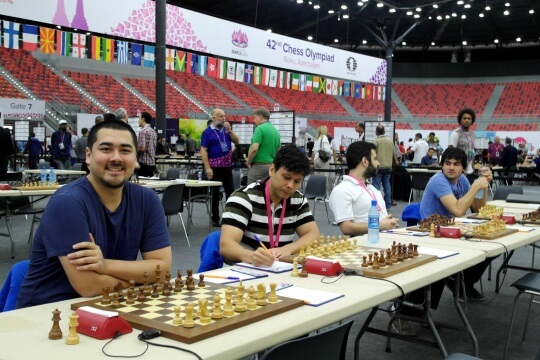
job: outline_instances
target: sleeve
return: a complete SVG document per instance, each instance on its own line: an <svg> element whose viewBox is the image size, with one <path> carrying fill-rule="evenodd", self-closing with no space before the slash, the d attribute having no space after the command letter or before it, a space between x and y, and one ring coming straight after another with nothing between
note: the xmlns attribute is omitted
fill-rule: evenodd
<svg viewBox="0 0 540 360"><path fill-rule="evenodd" d="M440 177L438 177L433 180L435 180L431 187L433 192L437 199L439 199L443 196L449 195L453 193L452 189L448 181L447 182L444 176Z"/></svg>
<svg viewBox="0 0 540 360"><path fill-rule="evenodd" d="M158 250L170 246L170 241L169 234L166 223L166 219L163 208L157 195L153 191L147 195L148 199L148 206L146 210L145 222L143 238L142 240L140 249L142 253Z"/></svg>
<svg viewBox="0 0 540 360"><path fill-rule="evenodd" d="M208 128L203 131L201 138L201 146L207 148L208 148L210 144L208 143L210 142L208 136Z"/></svg>
<svg viewBox="0 0 540 360"><path fill-rule="evenodd" d="M262 131L260 127L260 126L255 129L252 139L252 143L259 143L259 145L262 141L263 135L262 136Z"/></svg>
<svg viewBox="0 0 540 360"><path fill-rule="evenodd" d="M457 147L458 143L459 136L458 135L456 131L453 131L450 136L448 145L450 146Z"/></svg>
<svg viewBox="0 0 540 360"><path fill-rule="evenodd" d="M222 224L230 225L245 231L250 220L252 216L253 210L250 198L245 192L241 191L237 191L231 195L227 201L226 206L222 215Z"/></svg>
<svg viewBox="0 0 540 360"><path fill-rule="evenodd" d="M138 142L140 147L144 147L146 148L148 141L147 143L146 135L146 131L140 131L139 134Z"/></svg>
<svg viewBox="0 0 540 360"><path fill-rule="evenodd" d="M315 140L314 145L312 151L318 153L318 152L320 149L320 140Z"/></svg>
<svg viewBox="0 0 540 360"><path fill-rule="evenodd" d="M315 221L315 220L310 209L309 204L306 198L304 197L303 196L302 203L300 206L297 214L295 226L298 227L305 224L310 222Z"/></svg>
<svg viewBox="0 0 540 360"><path fill-rule="evenodd" d="M350 194L339 187L335 187L332 191L330 196L329 203L331 209L334 214L335 219L338 224L341 222L354 219L353 208L352 210L353 198Z"/></svg>

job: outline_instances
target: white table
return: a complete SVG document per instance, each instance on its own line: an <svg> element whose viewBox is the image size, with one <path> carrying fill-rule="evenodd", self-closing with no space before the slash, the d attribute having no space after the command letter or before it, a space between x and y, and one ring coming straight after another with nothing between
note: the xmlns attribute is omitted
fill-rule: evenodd
<svg viewBox="0 0 540 360"><path fill-rule="evenodd" d="M75 170L53 169L55 175L86 175L86 171L76 170ZM25 170L24 169L23 174L35 174L40 175L42 170L38 169L28 169L30 170ZM50 171L48 168L46 171L48 175Z"/></svg>

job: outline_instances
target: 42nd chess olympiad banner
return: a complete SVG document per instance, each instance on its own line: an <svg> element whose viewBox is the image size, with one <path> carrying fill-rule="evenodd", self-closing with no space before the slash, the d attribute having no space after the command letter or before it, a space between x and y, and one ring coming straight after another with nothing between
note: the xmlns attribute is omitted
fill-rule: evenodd
<svg viewBox="0 0 540 360"><path fill-rule="evenodd" d="M237 60L248 63L259 64L340 79L382 85L386 85L386 60L346 51L284 36L208 16L167 4L167 45ZM147 42L155 42L155 0L6 0L0 2L0 14L38 22Z"/></svg>

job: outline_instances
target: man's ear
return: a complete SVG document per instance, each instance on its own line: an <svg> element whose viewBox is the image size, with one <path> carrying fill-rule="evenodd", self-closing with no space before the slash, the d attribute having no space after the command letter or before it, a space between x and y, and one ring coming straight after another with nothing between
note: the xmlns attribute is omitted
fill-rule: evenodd
<svg viewBox="0 0 540 360"><path fill-rule="evenodd" d="M269 175L270 177L274 175L275 173L275 168L274 164L271 164L269 168Z"/></svg>

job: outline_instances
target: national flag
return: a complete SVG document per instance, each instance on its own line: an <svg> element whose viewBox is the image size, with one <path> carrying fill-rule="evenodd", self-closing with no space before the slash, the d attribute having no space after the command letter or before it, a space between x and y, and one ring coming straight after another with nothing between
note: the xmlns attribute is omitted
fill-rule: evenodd
<svg viewBox="0 0 540 360"><path fill-rule="evenodd" d="M7 21L3 21L3 46L7 48L15 49L19 49L19 34L20 24L18 23Z"/></svg>
<svg viewBox="0 0 540 360"><path fill-rule="evenodd" d="M191 74L195 74L197 73L198 55L190 53L187 54L186 72L188 72Z"/></svg>
<svg viewBox="0 0 540 360"><path fill-rule="evenodd" d="M270 69L269 74L269 80L268 85L271 87L275 87L277 86L277 82L278 72L276 69Z"/></svg>
<svg viewBox="0 0 540 360"><path fill-rule="evenodd" d="M126 41L117 40L117 62L120 64L127 64L128 60L128 44L130 44Z"/></svg>
<svg viewBox="0 0 540 360"><path fill-rule="evenodd" d="M382 100L382 86L376 86L377 90L376 97L377 95L377 100Z"/></svg>
<svg viewBox="0 0 540 360"><path fill-rule="evenodd" d="M202 76L206 75L207 70L208 58L207 56L200 55L199 57L198 55L197 70L198 68L197 73ZM243 73L242 76L243 78Z"/></svg>
<svg viewBox="0 0 540 360"><path fill-rule="evenodd" d="M255 66L254 69L254 84L259 85L262 83L262 68L258 66Z"/></svg>
<svg viewBox="0 0 540 360"><path fill-rule="evenodd" d="M262 84L268 86L270 82L270 69L268 68L262 67Z"/></svg>
<svg viewBox="0 0 540 360"><path fill-rule="evenodd" d="M312 87L313 92L314 92L318 93L319 91L319 84L320 78L318 76L314 76L313 79L313 89Z"/></svg>
<svg viewBox="0 0 540 360"><path fill-rule="evenodd" d="M354 86L354 97L357 98L362 98L362 93L363 91L361 85L357 83L355 83Z"/></svg>
<svg viewBox="0 0 540 360"><path fill-rule="evenodd" d="M326 82L326 94L332 94L332 86L333 80L331 79L327 79Z"/></svg>
<svg viewBox="0 0 540 360"><path fill-rule="evenodd" d="M150 45L144 45L144 57L143 66L152 68L154 67L155 57L155 47Z"/></svg>
<svg viewBox="0 0 540 360"><path fill-rule="evenodd" d="M364 84L361 85L361 90L360 95L361 93L361 98L364 99L366 98L366 85Z"/></svg>
<svg viewBox="0 0 540 360"><path fill-rule="evenodd" d="M176 50L175 70L185 72L186 58L186 53L182 51Z"/></svg>
<svg viewBox="0 0 540 360"><path fill-rule="evenodd" d="M367 84L365 87L365 99L371 99L373 98L372 91L372 85Z"/></svg>
<svg viewBox="0 0 540 360"><path fill-rule="evenodd" d="M213 77L217 77L217 59L213 57L208 57L207 72L208 76Z"/></svg>
<svg viewBox="0 0 540 360"><path fill-rule="evenodd" d="M301 74L299 78L299 90L302 91L306 91L306 76L305 74Z"/></svg>
<svg viewBox="0 0 540 360"><path fill-rule="evenodd" d="M54 43L55 31L56 30L43 27L40 27L40 50L42 53L49 54L53 54L54 52Z"/></svg>
<svg viewBox="0 0 540 360"><path fill-rule="evenodd" d="M313 90L313 76L311 75L307 75L306 78L306 82L305 91L312 92Z"/></svg>
<svg viewBox="0 0 540 360"><path fill-rule="evenodd" d="M113 62L114 60L114 51L115 41L116 40L112 39L103 38L102 41L102 57L105 62Z"/></svg>
<svg viewBox="0 0 540 360"><path fill-rule="evenodd" d="M349 82L345 82L343 88L343 96L348 97L350 96L350 84Z"/></svg>
<svg viewBox="0 0 540 360"><path fill-rule="evenodd" d="M165 57L165 66L166 70L174 70L175 56L175 50L173 49L166 48Z"/></svg>
<svg viewBox="0 0 540 360"><path fill-rule="evenodd" d="M340 80L338 82L338 95L343 96L344 81Z"/></svg>
<svg viewBox="0 0 540 360"><path fill-rule="evenodd" d="M277 87L280 88L285 88L285 71L280 71L282 70L278 71Z"/></svg>
<svg viewBox="0 0 540 360"><path fill-rule="evenodd" d="M320 79L319 77L319 85L318 92L321 93L326 93L326 87L327 79L325 79L321 77Z"/></svg>
<svg viewBox="0 0 540 360"><path fill-rule="evenodd" d="M84 34L74 33L72 39L72 57L82 58L86 58L86 34Z"/></svg>
<svg viewBox="0 0 540 360"><path fill-rule="evenodd" d="M382 87L382 99L383 101L386 100L386 87Z"/></svg>
<svg viewBox="0 0 540 360"><path fill-rule="evenodd" d="M236 62L231 61L227 61L227 79L230 80L235 80L236 76Z"/></svg>
<svg viewBox="0 0 540 360"><path fill-rule="evenodd" d="M334 95L338 95L338 81L337 79L333 79L331 85L331 94Z"/></svg>
<svg viewBox="0 0 540 360"><path fill-rule="evenodd" d="M285 79L285 87L286 89L290 89L291 87L291 78L292 74L290 72L286 72Z"/></svg>
<svg viewBox="0 0 540 360"><path fill-rule="evenodd" d="M238 82L244 82L245 72L245 64L243 63L238 62L236 66L236 75L235 80Z"/></svg>
<svg viewBox="0 0 540 360"><path fill-rule="evenodd" d="M218 59L217 70L217 77L221 79L226 79L227 75L227 61L222 59Z"/></svg>
<svg viewBox="0 0 540 360"><path fill-rule="evenodd" d="M254 65L245 64L245 69L244 82L249 83L253 83L254 77L253 78L254 72Z"/></svg>
<svg viewBox="0 0 540 360"><path fill-rule="evenodd" d="M30 51L37 51L38 45L38 28L37 26L29 25L24 25L23 23L23 50Z"/></svg>
<svg viewBox="0 0 540 360"><path fill-rule="evenodd" d="M102 39L101 38L96 36L92 36L91 39L91 59L97 60L101 60L101 43Z"/></svg>
<svg viewBox="0 0 540 360"><path fill-rule="evenodd" d="M56 32L57 37L56 44L56 54L65 56L69 56L70 54L71 38L72 33L58 30Z"/></svg>
<svg viewBox="0 0 540 360"><path fill-rule="evenodd" d="M299 74L293 73L292 77L292 81L291 88L293 90L299 90Z"/></svg>
<svg viewBox="0 0 540 360"><path fill-rule="evenodd" d="M137 66L141 66L142 58L142 49L143 51L142 44L131 43L131 64Z"/></svg>

